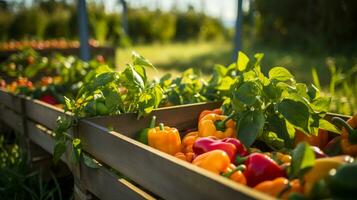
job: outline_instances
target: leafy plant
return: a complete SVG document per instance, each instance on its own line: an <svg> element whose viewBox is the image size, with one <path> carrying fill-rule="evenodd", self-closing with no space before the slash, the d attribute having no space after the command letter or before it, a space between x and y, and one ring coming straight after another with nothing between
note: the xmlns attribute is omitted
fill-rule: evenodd
<svg viewBox="0 0 357 200"><path fill-rule="evenodd" d="M163 100L161 104L165 106L166 105L177 105L193 103L203 102L207 100L205 96L203 96L205 87L206 84L202 78L200 78L200 74L196 72L191 68L185 71L179 76L171 80L171 74L167 74L163 76L160 80L160 85L164 90L165 95Z"/></svg>
<svg viewBox="0 0 357 200"><path fill-rule="evenodd" d="M65 110L74 113L69 117L59 117L58 121L58 125L55 131L55 137L56 143L54 149L54 160L58 161L60 157L65 151L67 144L71 142L74 150L73 153L75 160L80 157L81 151L80 140L71 136L66 131L76 124L79 118L102 115L110 115L123 113L136 112L139 117L147 115L154 109L158 107L163 97L163 91L159 84L151 81L147 77L145 68L149 67L154 68L152 64L144 58L138 54L133 53L132 58L132 63L126 65L125 69L121 72L116 72L104 65L101 66L89 73L85 78L84 83L79 90L75 99L65 98Z"/></svg>
<svg viewBox="0 0 357 200"><path fill-rule="evenodd" d="M217 67L216 71L218 71L212 78L210 82L214 84L211 94L216 94L215 98L226 95L223 107L226 112L235 112L235 119L237 123L238 137L245 145L250 146L256 140L262 141L273 149L291 148L296 129L300 130L306 134L312 135L316 135L319 128L334 131L333 125L323 119L330 104L330 98L321 96L319 91L313 84L309 85L296 82L293 75L285 68L281 67L274 67L269 71L268 76L264 75L261 71L260 63L264 54L255 54L256 62L251 64L249 59L244 53L240 52L239 53L237 62L225 68L221 66Z"/></svg>

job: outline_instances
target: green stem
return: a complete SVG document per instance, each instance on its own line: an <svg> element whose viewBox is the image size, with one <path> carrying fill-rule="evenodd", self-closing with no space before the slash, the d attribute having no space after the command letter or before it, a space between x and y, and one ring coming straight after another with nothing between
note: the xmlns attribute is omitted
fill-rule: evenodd
<svg viewBox="0 0 357 200"><path fill-rule="evenodd" d="M237 156L235 160L237 164L241 164L245 162L248 158L249 157L245 157Z"/></svg>
<svg viewBox="0 0 357 200"><path fill-rule="evenodd" d="M154 128L155 126L156 120L156 116L153 116L150 122L149 128Z"/></svg>
<svg viewBox="0 0 357 200"><path fill-rule="evenodd" d="M347 122L342 119L338 117L333 117L332 119L332 123L333 122L336 124L340 125L346 129L349 135L349 137L348 138L351 143L356 144L357 144L357 130L354 130Z"/></svg>
<svg viewBox="0 0 357 200"><path fill-rule="evenodd" d="M160 130L164 130L164 124L162 123L159 124Z"/></svg>
<svg viewBox="0 0 357 200"><path fill-rule="evenodd" d="M236 167L236 168L229 172L225 173L222 174L222 176L229 178L231 175L238 171L244 171L246 169L245 165L240 165Z"/></svg>
<svg viewBox="0 0 357 200"><path fill-rule="evenodd" d="M226 125L225 125L227 121L233 118L235 114L234 110L228 117L221 121L216 121L215 123L216 129L220 131L224 131L226 129Z"/></svg>

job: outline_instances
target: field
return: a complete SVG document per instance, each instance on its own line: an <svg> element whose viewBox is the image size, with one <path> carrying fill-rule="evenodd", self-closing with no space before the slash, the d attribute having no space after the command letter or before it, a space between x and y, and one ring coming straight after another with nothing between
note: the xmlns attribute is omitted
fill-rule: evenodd
<svg viewBox="0 0 357 200"><path fill-rule="evenodd" d="M191 67L201 70L207 76L212 70L214 64L219 64L228 65L233 61L232 46L229 42L190 42L188 43L175 43L161 44L137 45L126 48L117 48L116 61L117 66L121 67L130 61L130 56L132 51L136 51L148 59L158 68L158 72L150 70L151 75L160 74L167 72L176 73ZM265 54L262 65L265 72L275 66L284 66L293 72L299 81L308 82L312 80L311 72L312 68L316 68L319 74L322 84L325 85L329 82L328 63L335 63L337 67L350 68L357 65L357 55L350 56L330 55L322 50L318 53L307 53L296 50L286 50L279 48L275 48L259 45L254 45L245 40L243 51L252 57L256 53L260 52Z"/></svg>

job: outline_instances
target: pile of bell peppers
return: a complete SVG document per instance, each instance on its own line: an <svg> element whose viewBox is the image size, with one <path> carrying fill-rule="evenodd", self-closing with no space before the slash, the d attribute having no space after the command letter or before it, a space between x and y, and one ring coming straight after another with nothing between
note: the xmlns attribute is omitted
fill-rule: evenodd
<svg viewBox="0 0 357 200"><path fill-rule="evenodd" d="M202 111L198 118L198 129L188 132L181 138L179 132L176 128L165 126L161 123L156 127L154 116L149 127L141 131L139 135L139 141L168 154L218 175L229 179L237 183L245 185L277 198L284 199L300 199L345 198L357 197L357 185L354 181L357 177L357 164L352 157L357 155L357 133L355 129L357 125L357 114L346 122L339 118L334 118L333 122L343 127L340 136L330 137L327 131L321 129L316 136L309 136L300 131L296 130L294 145L304 142L308 143L315 157L314 165L298 177L290 177L289 172L291 163L293 158L291 154L292 150L262 152L259 148L245 147L237 137L236 122L232 120L230 116L224 115L221 109ZM324 152L334 152L329 154Z"/></svg>

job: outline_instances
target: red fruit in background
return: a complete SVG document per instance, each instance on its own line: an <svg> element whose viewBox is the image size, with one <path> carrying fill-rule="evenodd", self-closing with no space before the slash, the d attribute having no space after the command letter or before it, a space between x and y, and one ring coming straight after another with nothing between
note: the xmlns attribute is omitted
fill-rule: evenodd
<svg viewBox="0 0 357 200"><path fill-rule="evenodd" d="M96 59L99 63L105 63L105 60L103 56L102 55L98 55L97 54Z"/></svg>
<svg viewBox="0 0 357 200"><path fill-rule="evenodd" d="M5 80L1 80L0 78L0 88L6 88L6 84Z"/></svg>
<svg viewBox="0 0 357 200"><path fill-rule="evenodd" d="M58 102L55 97L54 97L51 95L43 95L39 100L43 101L44 102L49 104L54 105L58 104Z"/></svg>
<svg viewBox="0 0 357 200"><path fill-rule="evenodd" d="M30 56L27 58L28 64L32 65L30 64L33 64L35 62L35 58L33 56Z"/></svg>

